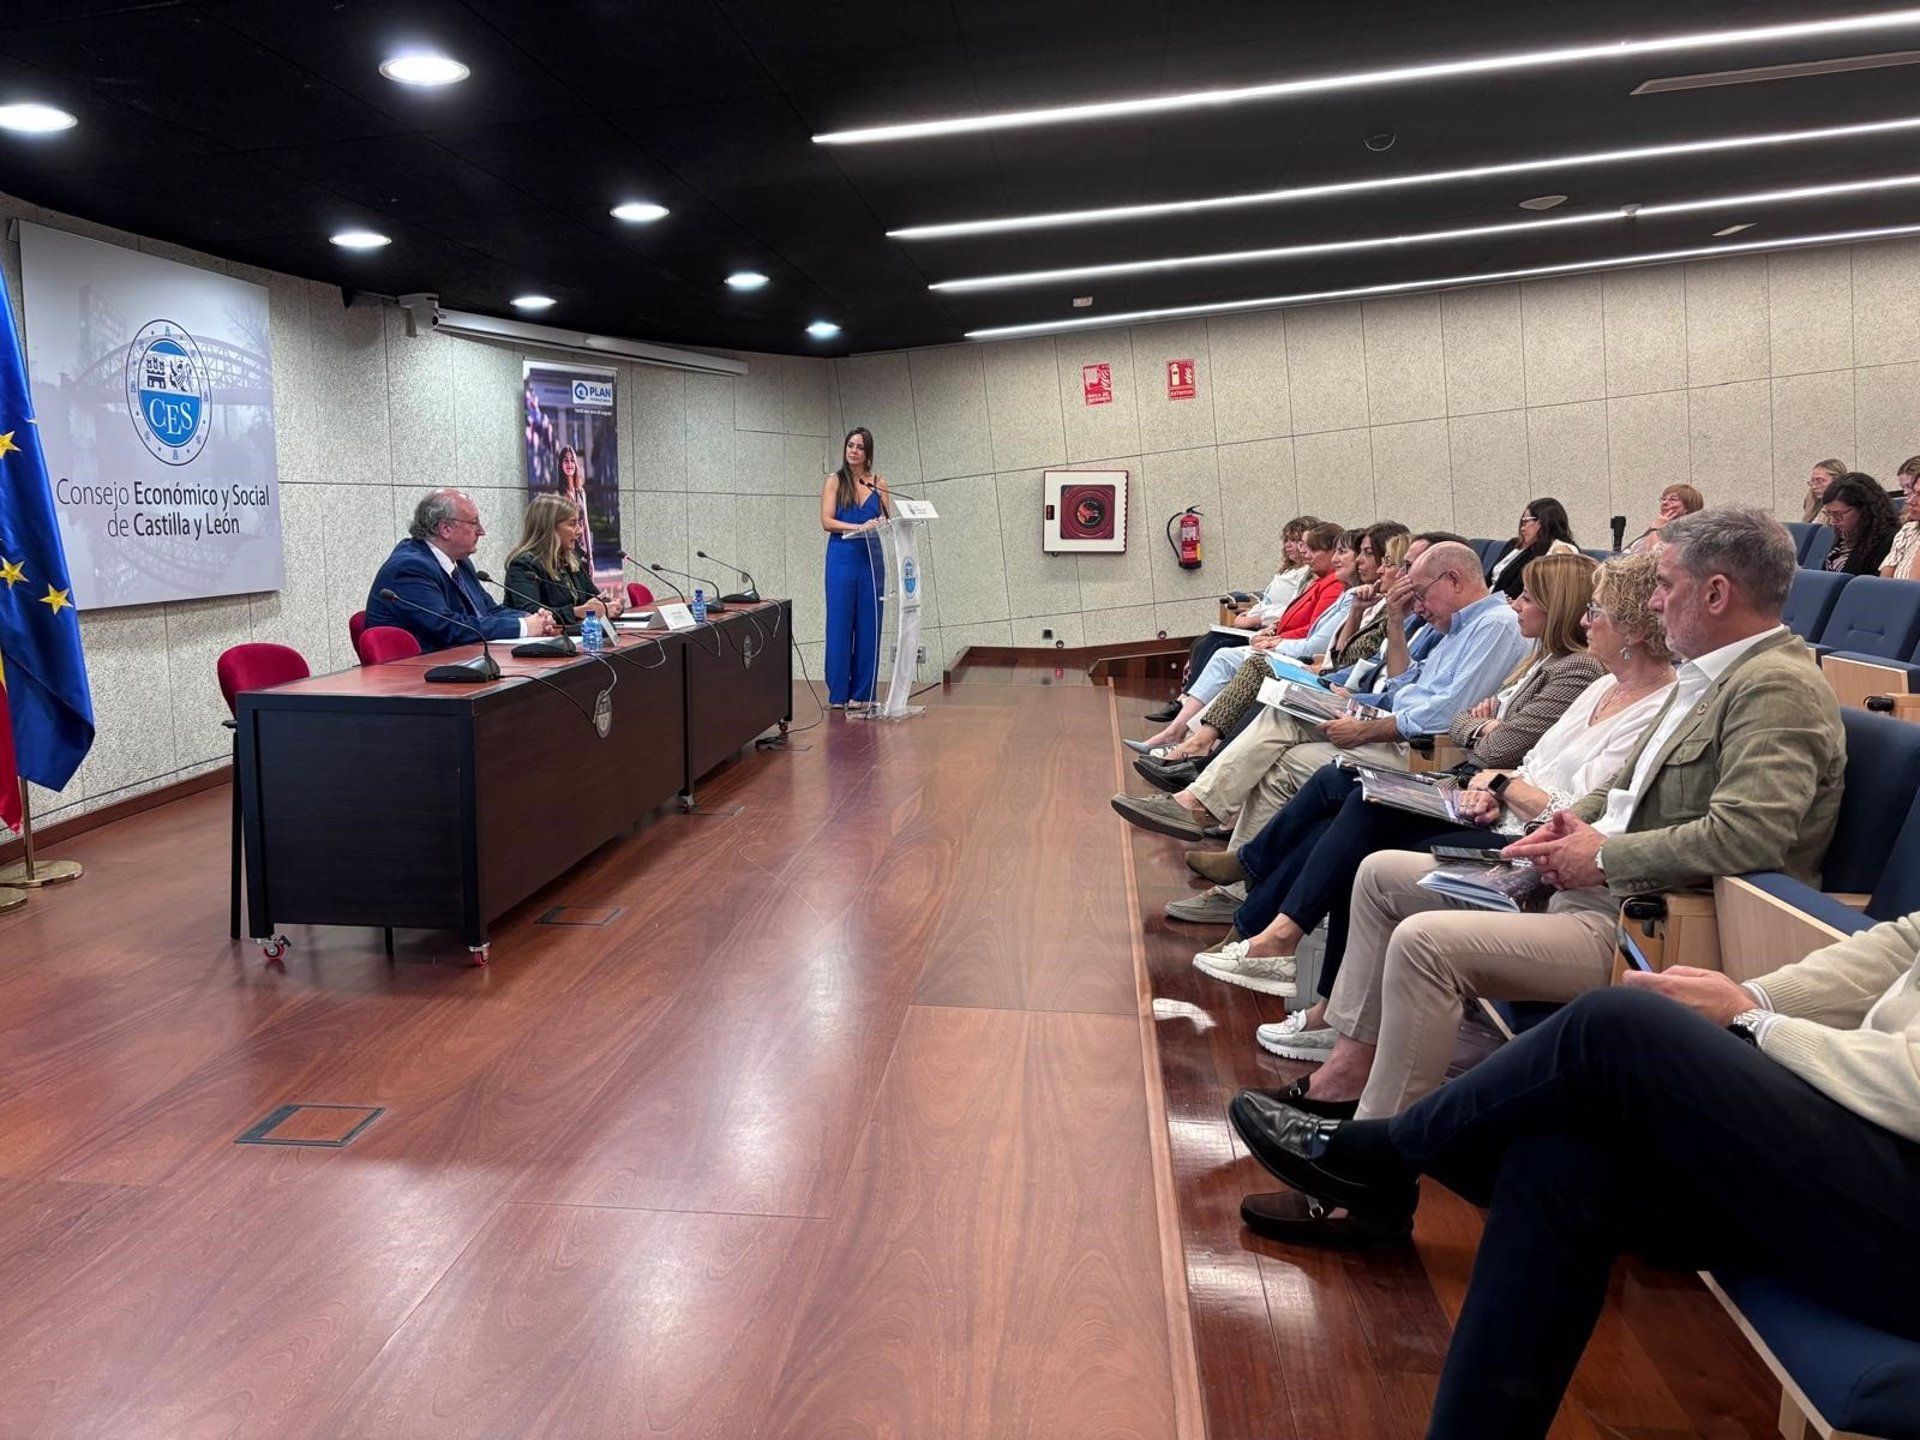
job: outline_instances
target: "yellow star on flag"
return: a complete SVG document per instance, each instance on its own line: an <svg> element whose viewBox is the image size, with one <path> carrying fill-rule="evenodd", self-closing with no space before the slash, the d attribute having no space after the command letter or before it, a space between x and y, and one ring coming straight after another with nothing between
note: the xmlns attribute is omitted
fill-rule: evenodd
<svg viewBox="0 0 1920 1440"><path fill-rule="evenodd" d="M47 594L38 602L49 605L56 614L64 608L70 607L72 603L69 598L69 591L62 589L57 589L49 585Z"/></svg>
<svg viewBox="0 0 1920 1440"><path fill-rule="evenodd" d="M25 580L23 562L10 562L0 559L0 581L4 581L10 589L15 584Z"/></svg>
<svg viewBox="0 0 1920 1440"><path fill-rule="evenodd" d="M8 453L16 451L20 448L14 441L14 431L0 433L0 457L4 457Z"/></svg>

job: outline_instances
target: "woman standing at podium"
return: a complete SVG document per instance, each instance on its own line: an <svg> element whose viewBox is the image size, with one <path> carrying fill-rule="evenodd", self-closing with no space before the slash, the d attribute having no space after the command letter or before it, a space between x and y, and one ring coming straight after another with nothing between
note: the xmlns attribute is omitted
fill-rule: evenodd
<svg viewBox="0 0 1920 1440"><path fill-rule="evenodd" d="M864 706L872 702L877 677L881 595L884 582L884 560L877 528L890 514L890 500L885 479L871 472L876 450L870 430L857 426L846 435L841 466L824 479L821 502L821 523L828 536L825 569L826 612L825 663L830 707Z"/></svg>

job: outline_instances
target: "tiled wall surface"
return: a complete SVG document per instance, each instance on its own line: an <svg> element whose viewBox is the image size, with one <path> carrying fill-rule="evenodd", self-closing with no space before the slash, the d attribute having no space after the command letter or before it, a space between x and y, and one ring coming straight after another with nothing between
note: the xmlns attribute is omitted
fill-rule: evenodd
<svg viewBox="0 0 1920 1440"><path fill-rule="evenodd" d="M881 471L937 501L943 517L934 528L942 641L950 651L971 640L1040 645L1045 628L1072 645L1191 630L1209 621L1221 589L1262 585L1273 568L1280 524L1301 510L1349 523L1388 517L1477 536L1510 534L1527 499L1552 494L1566 504L1582 545L1609 544L1608 517L1623 512L1636 535L1665 484L1690 480L1713 503L1759 503L1797 520L1811 462L1833 454L1888 481L1901 459L1920 451L1920 242L1774 254L1036 339L840 359L835 432L860 422L875 431ZM1130 471L1131 546L1122 556L1048 557L1040 551L1040 470L1102 464ZM1192 504L1204 510L1205 568L1180 571L1163 535L1166 518ZM1113 402L1085 405L1080 367L1103 362L1112 368ZM1164 376L1169 359L1195 361L1196 397L1169 399Z"/></svg>
<svg viewBox="0 0 1920 1440"><path fill-rule="evenodd" d="M821 674L819 482L846 428L863 423L876 433L878 467L901 492L931 497L941 510L924 549L926 677L967 643L1041 644L1044 629L1071 647L1192 630L1208 622L1220 589L1265 583L1282 521L1302 510L1353 523L1383 516L1480 535L1507 534L1529 496L1554 493L1568 505L1582 544L1606 544L1606 516L1624 511L1638 530L1663 484L1690 479L1713 501L1745 499L1797 517L1807 465L1832 453L1883 477L1920 446L1920 242L1894 242L1028 340L826 360L752 355L741 379L620 366L623 529L632 553L685 569L700 548L750 567L767 595L792 595L804 664ZM228 744L213 663L225 647L251 638L292 644L319 670L353 664L345 627L423 490L456 483L474 492L491 532L478 558L498 574L523 512L518 396L523 351L441 336L409 338L390 306L343 307L338 289L184 253L0 197L0 218L25 217L245 277L270 288L287 586L278 594L102 611L81 617L100 730L94 752L64 796L36 795L36 812L52 818L221 764ZM1131 545L1123 556L1057 557L1040 552L1041 469L1097 463L1130 472ZM1163 537L1165 519L1190 504L1205 510L1206 567L1180 571ZM1168 399L1163 366L1172 357L1195 361L1197 397ZM1112 365L1113 403L1082 403L1081 365ZM18 249L8 244L0 262L18 304Z"/></svg>

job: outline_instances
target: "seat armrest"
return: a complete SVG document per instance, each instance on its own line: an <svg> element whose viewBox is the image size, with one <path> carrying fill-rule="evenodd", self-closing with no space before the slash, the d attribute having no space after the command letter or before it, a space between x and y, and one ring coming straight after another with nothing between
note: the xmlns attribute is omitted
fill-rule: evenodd
<svg viewBox="0 0 1920 1440"><path fill-rule="evenodd" d="M1821 654L1820 669L1841 705L1865 706L1869 696L1905 696L1915 688L1915 680L1920 677L1920 666L1856 653L1836 651Z"/></svg>
<svg viewBox="0 0 1920 1440"><path fill-rule="evenodd" d="M1874 923L1869 918L1785 875L1765 875L1725 877L1715 880L1720 948L1725 973L1741 983L1773 972Z"/></svg>
<svg viewBox="0 0 1920 1440"><path fill-rule="evenodd" d="M1467 761L1466 753L1445 733L1410 737L1407 742L1409 771L1427 773L1450 771Z"/></svg>
<svg viewBox="0 0 1920 1440"><path fill-rule="evenodd" d="M1629 897L1620 907L1618 923L1618 954L1615 970L1616 982L1627 967L1659 971L1679 965L1718 971L1722 966L1715 896L1694 892L1674 892Z"/></svg>

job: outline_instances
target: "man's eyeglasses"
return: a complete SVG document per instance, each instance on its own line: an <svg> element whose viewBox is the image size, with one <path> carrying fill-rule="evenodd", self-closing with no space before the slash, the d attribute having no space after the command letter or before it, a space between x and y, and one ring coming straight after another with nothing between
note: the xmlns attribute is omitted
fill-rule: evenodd
<svg viewBox="0 0 1920 1440"><path fill-rule="evenodd" d="M1415 588L1411 596L1411 603L1416 604L1423 603L1427 592L1436 584L1445 579L1457 579L1457 572L1448 569L1433 577L1427 582Z"/></svg>

